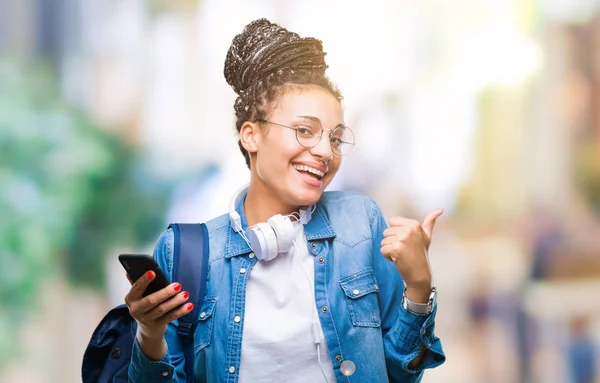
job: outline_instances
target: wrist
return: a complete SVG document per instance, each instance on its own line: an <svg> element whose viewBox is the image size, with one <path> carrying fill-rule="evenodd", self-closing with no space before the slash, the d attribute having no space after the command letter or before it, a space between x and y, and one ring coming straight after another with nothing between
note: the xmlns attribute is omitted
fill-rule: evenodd
<svg viewBox="0 0 600 383"><path fill-rule="evenodd" d="M136 332L136 336L138 340L151 341L156 341L164 338L167 328L167 326L150 327L143 325L138 322L137 330Z"/></svg>
<svg viewBox="0 0 600 383"><path fill-rule="evenodd" d="M429 290L429 294L426 303L416 302L411 300L407 295L407 288L405 287L402 299L402 305L404 309L413 313L420 315L429 315L434 309L436 305L437 295L437 289L434 287Z"/></svg>
<svg viewBox="0 0 600 383"><path fill-rule="evenodd" d="M141 351L149 359L155 361L161 360L165 356L167 349L166 340L165 342L164 333L148 331L139 327L136 333L136 338Z"/></svg>
<svg viewBox="0 0 600 383"><path fill-rule="evenodd" d="M430 282L426 284L412 285L407 285L405 289L405 295L410 301L421 304L425 304L428 303L432 288L431 284Z"/></svg>

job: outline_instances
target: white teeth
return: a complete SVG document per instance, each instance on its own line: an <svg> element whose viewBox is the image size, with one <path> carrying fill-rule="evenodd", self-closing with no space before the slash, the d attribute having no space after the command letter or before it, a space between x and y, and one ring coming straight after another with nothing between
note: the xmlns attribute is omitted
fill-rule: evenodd
<svg viewBox="0 0 600 383"><path fill-rule="evenodd" d="M325 172L323 172L317 169L310 167L306 165L293 165L294 168L300 171L307 171L318 176L319 177L323 177L325 174Z"/></svg>

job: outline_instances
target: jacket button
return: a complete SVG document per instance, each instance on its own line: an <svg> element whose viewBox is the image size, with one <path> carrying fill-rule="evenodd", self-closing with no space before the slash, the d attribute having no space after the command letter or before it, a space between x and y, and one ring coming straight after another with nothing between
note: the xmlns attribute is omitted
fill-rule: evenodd
<svg viewBox="0 0 600 383"><path fill-rule="evenodd" d="M167 377L169 374L169 372L167 371L165 371L160 374L164 377Z"/></svg>
<svg viewBox="0 0 600 383"><path fill-rule="evenodd" d="M234 366L230 366L228 370L230 374L231 374L235 373L235 369L236 370Z"/></svg>
<svg viewBox="0 0 600 383"><path fill-rule="evenodd" d="M322 312L326 313L328 312L328 308L327 306L323 306L321 310L322 310Z"/></svg>
<svg viewBox="0 0 600 383"><path fill-rule="evenodd" d="M356 368L355 364L350 360L345 360L340 366L340 371L343 375L347 376L351 376L355 372Z"/></svg>
<svg viewBox="0 0 600 383"><path fill-rule="evenodd" d="M324 264L324 257L319 257L318 260L318 262L322 264L323 262Z"/></svg>
<svg viewBox="0 0 600 383"><path fill-rule="evenodd" d="M339 355L335 357L336 362L342 362L342 357Z"/></svg>
<svg viewBox="0 0 600 383"><path fill-rule="evenodd" d="M317 246L315 242L311 242L310 246L314 249L314 248L318 247Z"/></svg>
<svg viewBox="0 0 600 383"><path fill-rule="evenodd" d="M256 256L255 255L254 252L250 252L252 253L249 253L249 258L252 259Z"/></svg>
<svg viewBox="0 0 600 383"><path fill-rule="evenodd" d="M122 352L120 347L116 346L111 349L110 354L111 358L116 359L117 359L121 356Z"/></svg>

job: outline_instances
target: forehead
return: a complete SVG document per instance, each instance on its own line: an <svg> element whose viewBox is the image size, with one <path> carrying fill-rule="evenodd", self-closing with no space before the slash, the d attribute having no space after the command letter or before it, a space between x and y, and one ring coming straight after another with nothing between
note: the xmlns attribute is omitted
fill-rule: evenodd
<svg viewBox="0 0 600 383"><path fill-rule="evenodd" d="M327 90L317 86L299 87L287 87L277 101L270 113L270 118L277 117L292 119L301 116L312 116L318 118L325 125L335 125L343 123L343 110L340 102Z"/></svg>

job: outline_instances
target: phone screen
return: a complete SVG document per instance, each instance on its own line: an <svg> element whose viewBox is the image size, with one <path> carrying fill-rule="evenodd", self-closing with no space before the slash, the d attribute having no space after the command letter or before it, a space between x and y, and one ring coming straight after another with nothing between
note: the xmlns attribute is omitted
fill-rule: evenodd
<svg viewBox="0 0 600 383"><path fill-rule="evenodd" d="M158 291L170 284L169 280L165 275L156 262L150 255L144 254L121 254L118 258L133 282L137 281L141 277L151 270L156 274L155 278L148 286L142 296L146 296Z"/></svg>

